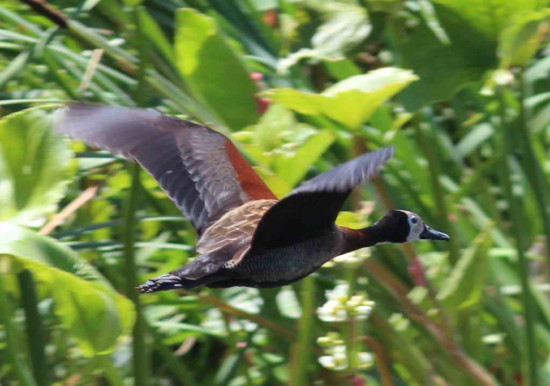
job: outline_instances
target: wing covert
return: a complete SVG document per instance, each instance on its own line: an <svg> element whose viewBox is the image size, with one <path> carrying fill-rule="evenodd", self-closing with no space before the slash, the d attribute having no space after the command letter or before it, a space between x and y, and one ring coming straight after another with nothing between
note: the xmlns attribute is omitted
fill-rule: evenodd
<svg viewBox="0 0 550 386"><path fill-rule="evenodd" d="M394 148L388 147L380 150L368 153L351 160L315 177L301 185L267 211L261 220L257 228L252 241L252 250L255 251L259 248L269 248L288 245L300 242L323 232L332 227L344 202L351 192L353 188L375 176L383 164L393 156Z"/></svg>

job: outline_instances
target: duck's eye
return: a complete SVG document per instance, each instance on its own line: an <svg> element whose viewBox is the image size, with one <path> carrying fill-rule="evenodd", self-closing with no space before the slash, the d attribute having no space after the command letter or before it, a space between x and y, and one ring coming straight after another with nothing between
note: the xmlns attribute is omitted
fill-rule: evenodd
<svg viewBox="0 0 550 386"><path fill-rule="evenodd" d="M418 221L417 217L411 217L410 221L411 221L412 224L416 224Z"/></svg>

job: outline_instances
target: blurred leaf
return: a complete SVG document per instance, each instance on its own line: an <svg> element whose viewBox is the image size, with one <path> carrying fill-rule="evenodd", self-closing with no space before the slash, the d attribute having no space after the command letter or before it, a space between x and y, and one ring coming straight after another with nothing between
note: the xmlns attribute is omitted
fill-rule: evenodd
<svg viewBox="0 0 550 386"><path fill-rule="evenodd" d="M335 138L334 134L328 130L324 130L312 135L301 145L293 156L289 157L282 155L275 160L275 169L278 175L291 186L295 186L306 174L315 163L325 152L333 142Z"/></svg>
<svg viewBox="0 0 550 386"><path fill-rule="evenodd" d="M166 37L164 33L160 27L155 20L149 14L143 7L138 7L138 16L140 20L140 26L142 29L142 33L148 37L158 48L167 59L175 63L176 61L172 46Z"/></svg>
<svg viewBox="0 0 550 386"><path fill-rule="evenodd" d="M31 51L23 51L12 60L10 62L0 73L0 88L3 88L6 83L10 80L18 75L22 71L23 71L31 56Z"/></svg>
<svg viewBox="0 0 550 386"><path fill-rule="evenodd" d="M452 19L456 23L461 22L463 30L473 29L479 32L487 39L495 42L502 30L509 25L511 17L523 11L540 9L549 3L545 0L524 0L520 1L500 0L433 0L436 6L438 15L445 29Z"/></svg>
<svg viewBox="0 0 550 386"><path fill-rule="evenodd" d="M419 20L419 25L411 32L403 28L402 20L397 19L393 22L395 31L393 35L395 44L400 54L398 58L402 67L410 68L419 76L420 80L404 91L399 98L409 110L415 110L426 104L448 99L467 84L481 79L486 70L497 65L495 47L474 29L469 29L460 24L442 24L450 42L442 41L434 32L425 20Z"/></svg>
<svg viewBox="0 0 550 386"><path fill-rule="evenodd" d="M318 11L322 12L326 20L316 31L312 38L312 44L315 50L329 56L342 55L347 51L363 41L369 34L372 28L369 21L365 8L356 5L333 1L334 2L324 2L310 3L311 5L315 4Z"/></svg>
<svg viewBox="0 0 550 386"><path fill-rule="evenodd" d="M239 129L257 121L258 115L254 98L256 87L244 65L240 57L218 29L214 19L204 15L193 9L180 9L177 13L176 47L175 47L178 66L194 95L208 105L233 129Z"/></svg>
<svg viewBox="0 0 550 386"><path fill-rule="evenodd" d="M550 16L550 10L546 10L537 12L536 11L524 12L514 17L513 19L501 33L498 52L501 60L501 67L508 68L514 66L524 66L528 64L539 47L545 40L549 27L548 23Z"/></svg>
<svg viewBox="0 0 550 386"><path fill-rule="evenodd" d="M488 253L492 243L490 233L491 229L487 229L477 237L469 248L465 250L461 258L453 268L448 277L442 285L438 297L450 310L460 310L472 307L478 304L482 295L488 271Z"/></svg>
<svg viewBox="0 0 550 386"><path fill-rule="evenodd" d="M395 13L402 10L404 6L404 1L400 0L367 0L371 11L376 12L380 12Z"/></svg>
<svg viewBox="0 0 550 386"><path fill-rule="evenodd" d="M270 104L269 108L262 116L257 124L248 128L249 131L252 131L254 143L258 145L264 150L269 151L275 149L283 144L283 136L285 132L291 132L296 129L296 125L304 125L297 122L292 111L278 104Z"/></svg>
<svg viewBox="0 0 550 386"><path fill-rule="evenodd" d="M457 152L463 157L467 156L493 135L494 131L491 125L484 123L474 126L471 131L460 140L456 147Z"/></svg>
<svg viewBox="0 0 550 386"><path fill-rule="evenodd" d="M354 229L364 228L369 224L366 220L365 216L359 213L347 211L341 211L338 215L336 222L337 225L347 227Z"/></svg>
<svg viewBox="0 0 550 386"><path fill-rule="evenodd" d="M290 89L275 89L264 93L276 102L303 114L314 115L324 115L350 128L355 129L368 120L375 110L381 105L412 82L419 79L410 71L390 67L371 71L363 75L353 76L337 83L327 89L320 94L316 94Z"/></svg>
<svg viewBox="0 0 550 386"><path fill-rule="evenodd" d="M335 138L335 134L328 130L320 131L310 125L297 122L293 112L281 105L273 103L255 126L249 126L246 131L233 136L233 138L245 143L246 150L257 162L274 171L279 179L285 183L278 187L279 193L285 194L302 179L309 170L331 145ZM268 184L274 181L268 177Z"/></svg>
<svg viewBox="0 0 550 386"><path fill-rule="evenodd" d="M292 186L289 185L286 181L281 178L276 174L270 171L265 168L260 167L254 169L266 183L268 186L277 197L283 197L287 194L292 190Z"/></svg>
<svg viewBox="0 0 550 386"><path fill-rule="evenodd" d="M511 1L507 0L434 0L434 5L438 20L448 38L448 42L438 38L426 20L422 19L412 33L404 28L401 20L395 18L394 25L395 31L394 38L399 51L402 65L413 70L422 79L403 93L403 100L409 109L417 109L427 103L449 99L454 94L469 83L481 80L485 72L497 66L496 50L498 38L503 29L508 26L512 17L522 11L535 10L546 4L546 0Z"/></svg>
<svg viewBox="0 0 550 386"><path fill-rule="evenodd" d="M297 295L295 291L288 287L284 287L276 294L276 303L279 310L281 314L289 318L294 319L298 319L301 315L301 309L299 300Z"/></svg>
<svg viewBox="0 0 550 386"><path fill-rule="evenodd" d="M307 4L322 13L326 21L319 26L312 38L311 43L313 48L303 48L280 60L278 67L280 72L285 72L303 58L314 58L322 60L332 60L343 57L346 52L365 40L370 33L372 28L365 9L356 5L343 3L334 1L330 2L312 2Z"/></svg>
<svg viewBox="0 0 550 386"><path fill-rule="evenodd" d="M74 338L85 355L90 356L112 352L119 337L128 333L133 323L134 313L131 302L117 293L97 271L85 261L81 259L69 249L48 238L21 227L4 222L0 224L0 232L2 239L0 246L0 254L9 256L24 268L31 271L43 290L55 300L55 312L64 326Z"/></svg>
<svg viewBox="0 0 550 386"><path fill-rule="evenodd" d="M71 152L61 138L52 131L51 126L52 115L36 107L6 116L0 120L0 220L8 220L21 223L28 221L51 210L54 205L63 197L68 181L68 167L71 160Z"/></svg>

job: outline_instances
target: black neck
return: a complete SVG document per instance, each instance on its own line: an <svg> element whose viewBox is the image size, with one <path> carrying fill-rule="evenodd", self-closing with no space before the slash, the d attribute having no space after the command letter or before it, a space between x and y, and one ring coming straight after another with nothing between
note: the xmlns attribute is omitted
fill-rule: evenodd
<svg viewBox="0 0 550 386"><path fill-rule="evenodd" d="M375 225L361 229L356 229L342 228L343 230L344 240L343 253L347 253L365 247L369 247L381 242L386 241L383 236L381 230Z"/></svg>

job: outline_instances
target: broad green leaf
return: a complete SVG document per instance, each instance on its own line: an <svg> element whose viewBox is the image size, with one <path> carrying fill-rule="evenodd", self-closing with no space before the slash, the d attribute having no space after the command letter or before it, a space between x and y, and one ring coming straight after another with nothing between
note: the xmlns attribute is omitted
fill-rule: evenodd
<svg viewBox="0 0 550 386"><path fill-rule="evenodd" d="M120 336L128 334L134 320L134 311L131 302L117 293L95 269L69 249L54 241L29 230L3 221L0 225L1 240L0 245L0 256L7 256L20 267L31 271L41 287L43 293L52 297L55 302L55 311L61 322L78 344L85 355L90 356L112 352Z"/></svg>
<svg viewBox="0 0 550 386"><path fill-rule="evenodd" d="M438 21L448 39L442 39L436 35L429 21L422 18L413 32L403 27L402 20L395 18L393 27L395 32L392 36L399 53L400 62L403 67L412 69L422 79L403 93L403 101L409 109L417 109L428 103L450 99L454 94L469 83L481 80L486 71L497 66L498 62L496 54L497 40L500 34L509 24L511 18L519 12L538 9L547 4L546 0L513 1L509 0L433 0Z"/></svg>
<svg viewBox="0 0 550 386"><path fill-rule="evenodd" d="M71 153L62 139L51 130L52 114L37 108L32 108L6 116L0 120L0 220L8 220L21 223L47 213L62 197L68 182Z"/></svg>
<svg viewBox="0 0 550 386"><path fill-rule="evenodd" d="M523 11L538 10L548 5L548 0L523 0L519 1L511 0L433 0L437 10L438 15L445 29L451 23L460 23L462 30L474 29L480 33L487 39L495 42L500 34L509 24L512 17Z"/></svg>
<svg viewBox="0 0 550 386"><path fill-rule="evenodd" d="M458 91L469 83L479 81L487 70L497 65L495 47L477 31L452 24L443 26L450 42L442 41L434 32L425 20L419 20L419 25L411 32L402 27L401 21L395 19L394 24L395 33L393 35L395 47L400 51L399 62L402 67L411 69L419 76L420 80L406 89L399 97L408 109L415 110L426 104L449 99Z"/></svg>
<svg viewBox="0 0 550 386"><path fill-rule="evenodd" d="M506 68L513 66L524 66L528 64L539 47L545 40L547 31L549 27L550 10L546 10L537 12L533 11L528 12L524 12L516 16L502 32L500 37L498 53L501 60L501 67Z"/></svg>
<svg viewBox="0 0 550 386"><path fill-rule="evenodd" d="M437 297L451 310L460 310L473 307L478 304L481 298L486 280L488 271L488 255L492 243L491 234L491 228L484 230L473 242L471 246L465 250L461 258L453 268L447 280L442 284L442 288Z"/></svg>
<svg viewBox="0 0 550 386"><path fill-rule="evenodd" d="M419 78L410 71L390 67L372 71L363 75L353 76L337 83L319 94L310 93L291 89L275 89L264 93L276 102L303 114L314 115L324 115L350 128L355 129L368 120L377 108L412 82Z"/></svg>
<svg viewBox="0 0 550 386"><path fill-rule="evenodd" d="M195 96L204 103L208 105L233 129L239 129L257 121L258 115L254 98L256 87L245 67L241 57L218 29L214 19L204 15L193 9L180 9L177 13L177 25L175 41L175 47L177 63L181 73Z"/></svg>

